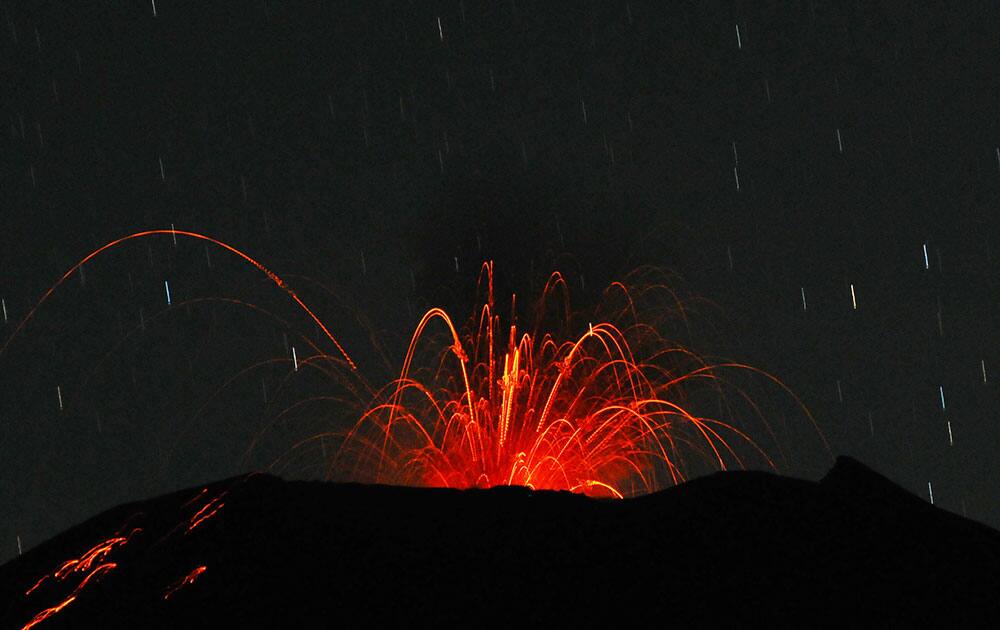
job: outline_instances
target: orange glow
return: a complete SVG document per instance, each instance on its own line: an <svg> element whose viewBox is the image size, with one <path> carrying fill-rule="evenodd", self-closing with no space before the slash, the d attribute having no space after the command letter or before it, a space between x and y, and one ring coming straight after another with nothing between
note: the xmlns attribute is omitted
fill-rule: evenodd
<svg viewBox="0 0 1000 630"><path fill-rule="evenodd" d="M250 255L213 237L185 230L161 229L133 233L102 245L77 262L42 296L0 348L0 356L53 292L90 260L123 243L154 236L186 237L206 242L230 252L265 275L306 313L335 347L357 386L351 388L362 408L353 427L316 437L338 436L342 441L327 469L329 475L357 480L422 486L475 487L509 485L568 490L602 496L632 496L679 483L688 477L693 459L715 470L746 466L745 455L773 468L775 463L756 441L762 436L743 427L759 419L768 435L775 437L751 398L721 374L733 370L756 373L784 388L778 379L749 366L733 363L710 363L665 337L661 317L648 318L638 305L646 294L659 292L686 325L687 312L673 291L661 284L641 283L637 292L622 282L613 282L605 292L605 300L619 305L585 323L572 320L567 282L559 272L551 274L535 307L535 319L527 329L520 328L512 295L512 320L502 326L494 298L492 262L482 265L478 282L485 298L462 331L446 311L433 307L424 314L413 334L398 378L381 389L368 385L351 356L316 314L284 280ZM186 523L189 532L217 514L223 503L212 501ZM690 391L715 390L715 404L709 417L689 396ZM731 388L747 405L740 411L729 407L721 390ZM316 356L302 359L304 364L333 358L316 349ZM556 298L561 316L553 317L552 298ZM341 374L335 364L326 370L337 379ZM443 324L443 339L434 329Z"/></svg>
<svg viewBox="0 0 1000 630"><path fill-rule="evenodd" d="M189 519L185 533L189 533L204 522L213 517L223 508L225 504L221 499L227 493L223 492L218 496L212 498L203 506Z"/></svg>
<svg viewBox="0 0 1000 630"><path fill-rule="evenodd" d="M59 583L67 582L73 577L80 578L71 593L58 604L43 610L33 617L21 630L25 630L38 624L61 611L77 599L84 588L93 581L97 580L118 567L117 562L104 562L111 553L129 543L134 536L144 530L138 527L133 528L125 534L126 525L114 535L93 546L77 558L72 558L63 562L52 572L43 576L25 591L25 597L30 597L48 581Z"/></svg>
<svg viewBox="0 0 1000 630"><path fill-rule="evenodd" d="M163 599L166 600L170 599L177 591L184 587L194 583L205 571L207 567L203 565L196 568L184 577L176 582L167 589L164 594Z"/></svg>
<svg viewBox="0 0 1000 630"><path fill-rule="evenodd" d="M22 627L22 630L28 630L45 620L61 611L75 600L76 596L71 596L57 605L44 610L39 613L30 621Z"/></svg>
<svg viewBox="0 0 1000 630"><path fill-rule="evenodd" d="M183 509L188 507L191 505L207 493L208 489L209 488L205 487L200 490L197 494L182 504L181 508Z"/></svg>
<svg viewBox="0 0 1000 630"><path fill-rule="evenodd" d="M116 568L118 564L111 562L113 563L104 563L94 568L80 583L74 590L73 595L74 596L80 592L92 579L95 579L108 572Z"/></svg>
<svg viewBox="0 0 1000 630"><path fill-rule="evenodd" d="M60 612L77 599L80 593L92 580L96 580L117 567L117 564L112 562L98 565L89 572L74 589L68 597L58 604L40 612L31 619L21 630L27 630L56 614ZM68 572L86 571L81 563L76 565ZM106 554L113 546L100 553ZM96 556L90 555L91 562ZM65 562L62 568L66 567Z"/></svg>
<svg viewBox="0 0 1000 630"><path fill-rule="evenodd" d="M302 364L333 358L323 372L335 379L349 375L352 386L337 404L359 404L346 430L317 435L297 445L336 435L340 444L328 460L321 440L328 476L357 481L428 487L477 488L505 485L574 492L599 497L625 498L679 484L693 474L759 463L775 468L773 459L756 441L764 435L778 441L752 397L729 380L729 372L752 373L779 387L793 399L827 445L815 422L798 398L774 376L745 364L706 360L666 336L668 312L687 324L686 307L665 285L640 281L636 290L619 281L611 284L592 320L578 320L570 308L568 284L560 273L552 273L533 307L528 327L518 323L515 296L511 296L511 320L503 324L494 298L493 263L481 266L478 288L483 298L463 328L442 308L429 308L414 328L398 377L379 389L371 386L327 326L282 279L249 255L212 237L181 230L147 230L113 240L86 255L47 290L0 348L0 356L59 286L91 259L124 242L152 236L184 236L212 243L254 266L296 303L335 346L340 357L329 357L311 342L315 357L303 357ZM142 529L122 530L41 577L25 593L25 597L60 597L62 601L37 613L23 628L31 628L68 607L88 585L119 567L108 558ZM185 515L160 541L192 532L225 508L226 490L211 498L205 487L180 506ZM164 600L197 580L207 568L203 564L165 589ZM238 300L226 300L273 317L269 312ZM757 421L762 434L748 428Z"/></svg>
<svg viewBox="0 0 1000 630"><path fill-rule="evenodd" d="M141 527L134 527L125 534L127 523L115 534L90 548L79 556L60 563L52 572L41 577L25 592L25 597L42 598L62 598L59 603L43 610L34 616L21 630L30 628L60 612L76 600L87 586L99 580L119 566L118 562L107 562L108 557L129 543L136 534L143 531ZM216 496L208 497L208 488L203 488L179 507L185 512L195 511L192 515L186 516L162 538L152 544L157 545L174 536L187 535L206 521L216 516L225 504L223 499L228 493L224 490ZM206 570L206 566L200 566L167 588L163 599L168 599L178 590L193 583ZM42 588L47 582L51 585L63 585L62 589ZM70 584L75 584L69 593Z"/></svg>
<svg viewBox="0 0 1000 630"><path fill-rule="evenodd" d="M352 370L357 370L356 364L322 321L302 300L294 290L290 288L283 279L248 254L226 243L199 233L181 230L167 229L157 229L134 233L109 242L96 249L75 264L52 286L47 290L36 304L19 323L0 349L1 357L13 339L33 317L38 308L51 297L55 290L86 263L108 250L128 241L159 235L184 236L208 242L234 254L253 266L269 278L275 285L281 289L318 325L325 335L333 344Z"/></svg>
<svg viewBox="0 0 1000 630"><path fill-rule="evenodd" d="M566 281L555 272L545 286L530 331L520 331L516 320L503 327L494 302L492 262L483 264L479 285L486 297L462 334L443 309L430 308L414 330L398 379L382 389L346 436L335 458L331 473L366 482L461 488L519 485L537 489L568 490L595 496L622 497L648 493L685 480L693 458L714 471L745 466L748 453L773 469L774 462L746 431L734 423L701 415L689 400L695 385L707 385L718 404L728 383L719 373L733 369L758 373L784 387L770 375L737 363L707 363L690 351L664 339L656 321L644 321L629 290L621 283L612 284L604 298L620 302L603 321L588 322L581 333L573 334ZM546 301L561 295L562 321L546 313ZM749 402L746 420L763 418L743 391L733 388ZM430 326L437 321L443 324L443 337L431 337Z"/></svg>
<svg viewBox="0 0 1000 630"><path fill-rule="evenodd" d="M101 563L115 548L125 544L136 533L140 532L141 528L135 528L126 536L117 535L99 543L77 558L65 561L53 572L42 577L30 588L25 592L25 596L29 596L50 578L60 582L66 579L72 574L89 572L95 563ZM88 575L81 584L81 587L90 576ZM115 563L110 563L113 569Z"/></svg>
<svg viewBox="0 0 1000 630"><path fill-rule="evenodd" d="M442 308L429 308L414 329L398 378L379 389L369 385L346 350L328 328L284 280L247 253L209 236L184 230L160 229L137 232L114 240L92 251L69 269L28 312L0 348L0 356L55 290L90 260L123 243L154 236L186 237L210 243L231 253L261 272L311 318L340 354L326 372L336 378L348 373L359 387L351 387L361 410L350 427L318 437L338 436L340 444L328 466L328 475L360 481L460 488L512 485L579 492L597 496L626 497L653 491L684 481L692 473L746 466L748 457L773 468L774 462L756 440L765 435L776 438L749 394L730 383L724 372L752 372L783 388L813 421L798 399L775 377L744 364L708 361L666 337L663 314L651 316L639 306L650 293L659 295L659 309L672 311L687 325L687 309L668 286L644 282L636 289L615 281L605 292L606 307L590 321L577 321L570 310L568 284L560 273L552 273L534 306L532 322L525 328L516 320L515 296L511 296L511 321L503 324L494 298L493 263L482 264L478 286L484 298L463 328ZM205 504L185 525L188 533L219 513L224 504L219 496ZM734 391L745 406L735 410L722 391ZM107 555L98 548L93 558L74 561L87 568ZM334 358L317 351L302 362ZM705 414L704 391L710 392L710 415ZM746 428L759 420L764 435ZM75 571L73 561L59 571Z"/></svg>

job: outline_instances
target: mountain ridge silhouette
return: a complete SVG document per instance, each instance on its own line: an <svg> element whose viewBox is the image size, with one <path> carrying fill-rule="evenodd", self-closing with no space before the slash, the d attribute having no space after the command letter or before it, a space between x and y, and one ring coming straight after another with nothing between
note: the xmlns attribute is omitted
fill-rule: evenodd
<svg viewBox="0 0 1000 630"><path fill-rule="evenodd" d="M431 623L639 623L651 620L690 623L816 623L873 621L970 623L999 618L1000 532L930 505L854 459L840 457L828 474L816 482L756 471L719 472L656 493L625 500L597 500L570 493L502 487L484 490L427 489L288 480L257 472L113 508L66 531L0 567L0 625L20 628L73 596L73 600L34 627L173 627L218 624L270 627L355 620L370 623L410 623L419 618Z"/></svg>

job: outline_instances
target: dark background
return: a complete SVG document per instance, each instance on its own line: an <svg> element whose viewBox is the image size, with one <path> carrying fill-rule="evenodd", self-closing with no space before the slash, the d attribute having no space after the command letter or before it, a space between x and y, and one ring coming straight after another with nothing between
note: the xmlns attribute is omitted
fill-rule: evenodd
<svg viewBox="0 0 1000 630"><path fill-rule="evenodd" d="M218 237L250 253L298 288L376 382L397 370L409 335L423 308L442 303L463 318L470 311L478 262L496 259L500 294L534 295L552 267L567 271L579 307L594 307L604 284L645 263L679 274L678 289L709 304L691 318L711 322L690 340L694 350L744 361L778 375L814 413L834 452L852 454L922 497L932 482L936 504L998 527L997 301L1000 182L1000 26L995 3L799 2L524 2L178 3L102 3L4 2L1 6L0 291L9 317L0 330L5 341L45 290L93 248L133 231L174 226ZM252 267L199 241L163 236L130 242L91 262L62 285L0 357L0 561L58 531L112 505L269 464L307 424L338 421L337 387L307 369L293 373L288 344L308 355L305 338L332 352L289 299ZM792 428L782 442L784 473L816 479L833 463L810 430ZM806 422L779 390L757 392L792 422ZM237 299L273 313L278 319L222 299ZM174 307L165 305L164 280L170 283Z"/></svg>

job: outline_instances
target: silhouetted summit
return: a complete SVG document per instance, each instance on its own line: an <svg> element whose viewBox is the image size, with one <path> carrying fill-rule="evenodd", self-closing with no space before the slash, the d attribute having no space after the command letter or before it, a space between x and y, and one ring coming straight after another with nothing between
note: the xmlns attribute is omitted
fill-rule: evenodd
<svg viewBox="0 0 1000 630"><path fill-rule="evenodd" d="M902 489L890 480L852 457L842 455L837 457L835 464L819 483L832 490L869 494L900 494Z"/></svg>
<svg viewBox="0 0 1000 630"><path fill-rule="evenodd" d="M180 627L216 624L273 627L323 626L362 620L368 623L609 623L815 623L877 621L924 624L936 620L957 624L998 619L1000 578L1000 532L931 506L855 460L842 457L823 479L815 483L762 472L725 472L704 477L658 493L629 500L594 500L568 493L511 488L466 491L286 481L265 474L250 475L115 508L75 527L0 568L0 620L5 628L26 626Z"/></svg>

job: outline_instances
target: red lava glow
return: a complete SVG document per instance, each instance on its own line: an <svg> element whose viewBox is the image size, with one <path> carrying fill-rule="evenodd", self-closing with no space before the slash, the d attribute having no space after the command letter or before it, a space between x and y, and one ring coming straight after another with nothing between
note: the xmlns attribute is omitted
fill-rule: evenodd
<svg viewBox="0 0 1000 630"><path fill-rule="evenodd" d="M219 511L223 508L225 504L221 499L227 493L223 492L218 496L212 498L191 517L187 522L185 533L189 533L209 519L217 515Z"/></svg>
<svg viewBox="0 0 1000 630"><path fill-rule="evenodd" d="M77 591L84 586L96 570L91 571L91 567L95 564L99 564L98 568L109 566L114 569L115 563L101 564L106 557L117 548L127 543L133 535L141 531L141 528L135 528L127 535L116 535L99 543L77 558L66 560L53 572L42 577L30 588L25 592L25 596L29 596L38 589L48 580L63 581L75 574L88 574L77 587Z"/></svg>
<svg viewBox="0 0 1000 630"><path fill-rule="evenodd" d="M170 586L165 592L163 598L164 600L168 600L179 590L193 583L206 571L207 567L203 565L194 569L188 574Z"/></svg>
<svg viewBox="0 0 1000 630"><path fill-rule="evenodd" d="M44 621L50 617L60 612L75 600L76 596L71 596L66 599L55 606L46 609L37 614L32 620L22 627L22 630L29 630L33 627Z"/></svg>
<svg viewBox="0 0 1000 630"><path fill-rule="evenodd" d="M156 236L182 236L207 242L219 247L237 256L257 269L270 279L274 284L285 292L320 328L352 369L356 369L356 364L326 326L302 300L296 292L290 288L283 279L252 257L229 244L199 233L180 230L157 229L134 233L109 242L94 250L70 268L47 290L36 304L18 324L5 342L0 347L1 357L11 342L34 316L37 310L62 284L85 264L106 251L132 240Z"/></svg>
<svg viewBox="0 0 1000 630"><path fill-rule="evenodd" d="M341 343L285 281L248 254L222 241L194 232L173 229L140 231L107 243L80 260L47 291L0 348L0 355L54 291L84 264L105 251L135 239L159 236L182 236L207 242L232 253L264 274L314 322L337 350L335 355L318 354L306 363L312 368L318 359L329 360L336 371L352 379L360 410L347 429L316 436L293 447L292 451L319 438L328 477L380 483L460 488L518 485L536 489L567 490L597 496L625 497L654 491L689 478L694 460L715 470L746 466L746 457L773 468L775 463L756 440L765 435L778 442L752 397L725 376L735 371L750 372L782 388L796 403L826 442L806 408L778 379L749 365L708 361L665 336L668 325L663 316L639 305L652 294L660 295L659 312L666 302L686 325L684 304L662 283L646 281L635 286L614 282L604 293L605 306L589 321L577 321L569 307L569 286L561 274L553 272L533 307L528 327L518 323L515 298L511 296L510 319L503 324L494 296L493 264L484 262L479 274L479 292L483 300L462 328L441 308L428 309L415 328L398 378L382 388L369 384ZM218 513L223 503L216 497L187 522L188 532ZM341 440L329 459L322 438L334 435ZM727 392L740 404L732 407Z"/></svg>
<svg viewBox="0 0 1000 630"><path fill-rule="evenodd" d="M128 542L132 534L141 531L137 528L126 537L116 536L100 543L89 550L79 558L66 561L51 574L47 574L24 594L28 597L41 586L49 577L57 581L63 581L75 574L82 574L82 578L69 595L59 603L43 610L34 616L28 623L23 626L21 630L28 630L63 610L77 599L83 589L90 583L97 580L117 567L117 563L109 562L93 565L100 562L114 549Z"/></svg>
<svg viewBox="0 0 1000 630"><path fill-rule="evenodd" d="M332 332L286 282L257 260L229 244L199 233L172 229L137 232L102 245L75 264L45 292L0 347L0 357L55 290L86 263L111 248L133 240L157 236L182 236L214 244L252 265L292 299L337 349L330 356L308 341L318 354L302 362L311 369L324 359L333 367L320 371L347 384L358 410L345 429L321 434L299 442L287 454L319 441L328 478L425 487L476 488L509 485L619 498L647 493L684 481L691 473L747 466L747 456L774 469L774 462L757 440L764 435L779 443L752 396L728 377L731 372L750 373L777 386L796 402L829 452L825 439L803 403L775 377L745 364L706 360L665 335L671 327L665 312L688 324L684 303L664 283L644 277L634 284L612 283L604 293L601 307L586 321L570 310L569 285L560 273L553 273L533 306L527 327L519 323L516 299L511 295L510 318L503 323L495 300L493 263L487 261L479 270L478 293L483 298L463 327L441 308L430 308L421 318L410 339L399 376L382 387L372 386ZM108 557L142 529L123 529L76 558L68 559L25 591L26 599L54 593L52 584L67 584L55 605L43 609L22 627L27 630L54 616L78 599L83 589L119 566ZM226 492L207 498L207 487L180 506L190 512L164 539L191 533L224 509ZM163 599L194 583L207 569L203 564L167 587ZM323 439L335 436L340 442L328 458ZM267 313L253 304L228 301Z"/></svg>
<svg viewBox="0 0 1000 630"><path fill-rule="evenodd" d="M751 371L782 385L774 378L749 366L732 363L708 364L688 350L664 339L655 322L644 320L628 287L615 282L605 294L620 303L605 320L590 322L576 335L567 332L571 327L567 284L559 273L552 274L543 291L531 329L521 331L515 322L502 325L493 296L493 264L485 263L480 272L480 289L486 296L462 334L445 310L429 309L415 329L398 379L382 390L346 436L332 466L355 480L406 485L463 488L515 485L620 498L654 491L686 479L687 459L696 454L714 470L745 466L741 452L749 451L773 468L772 460L745 431L733 423L700 415L686 404L691 386L704 385L723 397L721 372L728 369ZM562 321L547 327L546 301L562 297ZM444 338L430 338L427 330L438 321L446 332ZM752 401L744 395L752 414L761 415Z"/></svg>
<svg viewBox="0 0 1000 630"><path fill-rule="evenodd" d="M116 534L95 545L79 556L62 562L56 569L37 580L25 593L25 597L35 599L40 597L59 598L59 603L44 609L23 626L22 630L30 629L64 610L68 606L79 599L81 592L90 584L98 580L118 567L120 563L106 561L109 556L130 543L135 535L143 531L141 527L134 527L125 534L126 524ZM180 506L182 511L194 510L200 500L205 501L192 515L184 517L177 526L154 544L161 544L176 536L186 536L202 524L218 514L225 504L222 499L227 495L227 490L206 499L208 488L204 488ZM178 590L194 583L207 568L203 565L194 569L189 573L169 586L164 593L164 600L170 599ZM52 589L51 585L71 583L71 577L79 580L67 595L65 587L61 592ZM50 587L42 588L47 583Z"/></svg>

